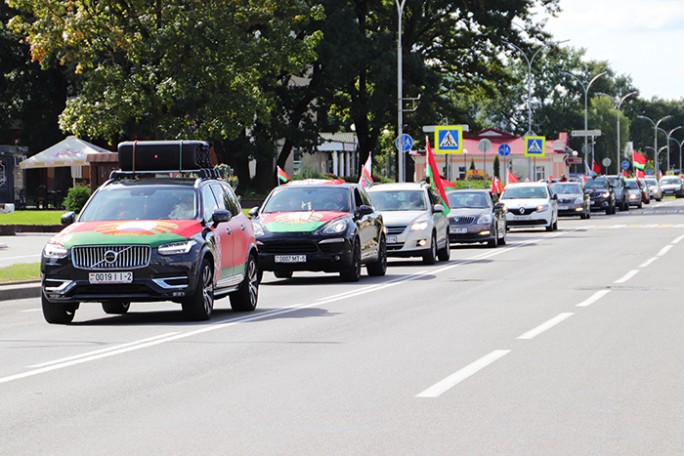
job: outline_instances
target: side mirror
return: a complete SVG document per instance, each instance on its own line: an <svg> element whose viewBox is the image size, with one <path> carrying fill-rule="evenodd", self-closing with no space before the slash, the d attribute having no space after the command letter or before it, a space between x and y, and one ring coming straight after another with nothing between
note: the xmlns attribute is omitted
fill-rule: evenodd
<svg viewBox="0 0 684 456"><path fill-rule="evenodd" d="M433 206L433 212L438 213L443 213L444 211L445 210L443 205L441 204L436 204L434 205Z"/></svg>
<svg viewBox="0 0 684 456"><path fill-rule="evenodd" d="M66 226L71 224L75 222L76 216L75 212L71 211L62 215L60 220L61 224Z"/></svg>
<svg viewBox="0 0 684 456"><path fill-rule="evenodd" d="M358 209L358 213L363 216L368 215L370 215L374 213L374 209L372 206L366 205L361 205Z"/></svg>
<svg viewBox="0 0 684 456"><path fill-rule="evenodd" d="M221 223L227 222L231 220L232 216L232 215L228 210L222 209L217 209L212 215L212 221L214 225L215 226Z"/></svg>
<svg viewBox="0 0 684 456"><path fill-rule="evenodd" d="M553 200L558 200L558 195L554 193L551 198Z"/></svg>
<svg viewBox="0 0 684 456"><path fill-rule="evenodd" d="M493 209L496 210L502 210L506 207L505 206L502 202L498 202L494 205Z"/></svg>
<svg viewBox="0 0 684 456"><path fill-rule="evenodd" d="M248 215L252 218L256 218L256 217L258 214L259 210L259 206L254 206L256 207L253 207L249 210Z"/></svg>

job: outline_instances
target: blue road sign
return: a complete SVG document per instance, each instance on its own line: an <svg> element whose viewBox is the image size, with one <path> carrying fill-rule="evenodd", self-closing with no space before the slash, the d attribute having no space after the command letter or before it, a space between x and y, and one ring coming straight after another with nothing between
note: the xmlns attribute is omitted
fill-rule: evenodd
<svg viewBox="0 0 684 456"><path fill-rule="evenodd" d="M463 128L460 124L456 126L437 126L435 129L434 150L436 154L461 154L463 149L462 144Z"/></svg>
<svg viewBox="0 0 684 456"><path fill-rule="evenodd" d="M503 157L507 157L511 153L511 149L509 145L507 144L501 144L498 149L498 154Z"/></svg>
<svg viewBox="0 0 684 456"><path fill-rule="evenodd" d="M631 164L630 163L628 160L623 160L623 162L621 164L622 168L626 170L629 169Z"/></svg>
<svg viewBox="0 0 684 456"><path fill-rule="evenodd" d="M397 149L401 149L402 152L408 152L412 147L414 142L411 136L407 134L403 134L401 138L401 142L399 137L396 139L395 144Z"/></svg>

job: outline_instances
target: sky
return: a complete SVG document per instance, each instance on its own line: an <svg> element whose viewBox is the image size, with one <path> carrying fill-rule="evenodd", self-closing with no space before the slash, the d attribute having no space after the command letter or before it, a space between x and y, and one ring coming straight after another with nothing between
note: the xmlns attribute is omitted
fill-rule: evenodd
<svg viewBox="0 0 684 456"><path fill-rule="evenodd" d="M560 45L586 49L586 58L592 60L606 60L617 74L631 76L633 84L639 92L641 98L649 100L655 97L666 100L679 100L684 98L684 0L560 0L561 11L556 18L549 18L546 29L557 40L571 40Z"/></svg>

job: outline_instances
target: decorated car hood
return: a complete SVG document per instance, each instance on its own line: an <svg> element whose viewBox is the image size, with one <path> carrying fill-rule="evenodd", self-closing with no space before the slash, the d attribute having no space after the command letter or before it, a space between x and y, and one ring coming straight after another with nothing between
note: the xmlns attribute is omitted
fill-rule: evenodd
<svg viewBox="0 0 684 456"><path fill-rule="evenodd" d="M452 208L448 216L451 219L457 219L460 217L478 217L485 213L492 213L491 208Z"/></svg>
<svg viewBox="0 0 684 456"><path fill-rule="evenodd" d="M261 214L260 221L267 230L271 232L313 232L330 221L345 216L350 215L346 212L330 211L297 211L293 212L281 212Z"/></svg>
<svg viewBox="0 0 684 456"><path fill-rule="evenodd" d="M84 222L73 223L52 238L50 242L62 245L67 248L79 245L145 244L155 247L171 242L184 240L201 231L202 227L199 221L168 221L141 220L139 221L118 221Z"/></svg>

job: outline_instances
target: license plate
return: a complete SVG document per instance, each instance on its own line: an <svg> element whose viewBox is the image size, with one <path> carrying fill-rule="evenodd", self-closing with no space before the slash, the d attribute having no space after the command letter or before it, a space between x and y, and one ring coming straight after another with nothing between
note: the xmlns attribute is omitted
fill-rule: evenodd
<svg viewBox="0 0 684 456"><path fill-rule="evenodd" d="M306 262L306 255L276 255L275 258L275 262L278 263L301 263Z"/></svg>
<svg viewBox="0 0 684 456"><path fill-rule="evenodd" d="M514 220L529 220L530 218L530 216L514 216Z"/></svg>
<svg viewBox="0 0 684 456"><path fill-rule="evenodd" d="M388 244L392 244L397 243L397 236L387 236L387 242Z"/></svg>
<svg viewBox="0 0 684 456"><path fill-rule="evenodd" d="M464 234L468 232L467 228L451 228L451 232L455 234Z"/></svg>
<svg viewBox="0 0 684 456"><path fill-rule="evenodd" d="M131 283L133 279L133 272L96 272L94 273L89 273L89 282L92 284L110 284L127 283Z"/></svg>
<svg viewBox="0 0 684 456"><path fill-rule="evenodd" d="M558 210L567 210L570 208L567 206L558 206Z"/></svg>

